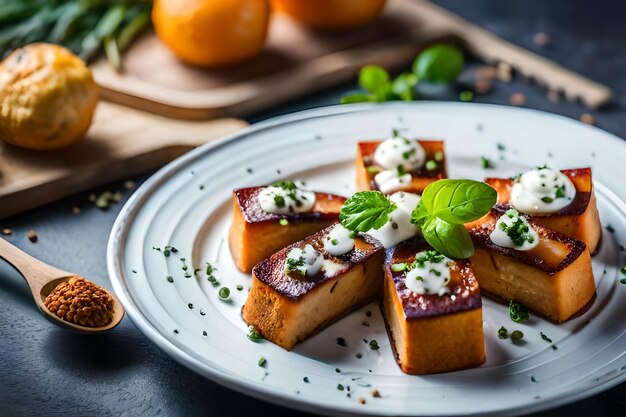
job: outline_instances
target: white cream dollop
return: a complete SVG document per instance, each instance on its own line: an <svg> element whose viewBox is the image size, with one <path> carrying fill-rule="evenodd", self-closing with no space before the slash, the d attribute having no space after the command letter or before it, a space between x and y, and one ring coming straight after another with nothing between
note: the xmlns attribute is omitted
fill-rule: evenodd
<svg viewBox="0 0 626 417"><path fill-rule="evenodd" d="M395 170L385 170L375 175L374 180L378 188L383 194L387 194L392 192L401 190L407 188L411 183L412 179L412 175L409 173L405 173L401 175Z"/></svg>
<svg viewBox="0 0 626 417"><path fill-rule="evenodd" d="M378 230L369 230L366 233L380 241L385 248L389 248L396 245L401 242L415 236L419 233L419 228L410 222L411 218L411 213L417 206L420 200L420 196L412 193L404 192L397 192L387 197L387 198L396 204L397 208L389 214L390 220Z"/></svg>
<svg viewBox="0 0 626 417"><path fill-rule="evenodd" d="M303 182L283 182L263 188L258 194L258 201L261 209L269 213L280 214L287 214L303 212L307 212L312 209L316 201L315 193L305 188Z"/></svg>
<svg viewBox="0 0 626 417"><path fill-rule="evenodd" d="M560 171L556 171L546 167L540 167L523 173L514 183L511 192L511 206L522 213L531 214L544 214L557 212L570 204L573 200L576 194L576 190L574 185L568 177Z"/></svg>
<svg viewBox="0 0 626 417"><path fill-rule="evenodd" d="M379 166L387 170L397 171L398 166L402 166L406 172L418 169L424 165L426 158L426 154L423 148L418 141L398 136L393 136L380 143L375 150L374 155L374 163Z"/></svg>
<svg viewBox="0 0 626 417"><path fill-rule="evenodd" d="M437 262L430 260L425 260L422 262L417 262L413 268L406 273L405 280L406 287L412 291L419 294L434 294L439 296L451 292L447 285L450 281L451 276L450 267L452 260L440 254ZM427 251L417 253L415 258L425 257Z"/></svg>
<svg viewBox="0 0 626 417"><path fill-rule="evenodd" d="M319 272L322 267L325 259L314 249L312 245L308 244L301 248L292 248L287 255L285 266L285 271L295 271L303 275L311 276Z"/></svg>
<svg viewBox="0 0 626 417"><path fill-rule="evenodd" d="M493 231L490 235L491 241L495 244L502 247L512 248L521 251L527 251L536 247L539 243L539 237L537 233L524 217L519 215L516 210L511 209L501 216L496 223Z"/></svg>
<svg viewBox="0 0 626 417"><path fill-rule="evenodd" d="M351 251L354 247L355 242L351 235L353 233L340 224L336 224L324 238L324 248L331 256L341 256Z"/></svg>

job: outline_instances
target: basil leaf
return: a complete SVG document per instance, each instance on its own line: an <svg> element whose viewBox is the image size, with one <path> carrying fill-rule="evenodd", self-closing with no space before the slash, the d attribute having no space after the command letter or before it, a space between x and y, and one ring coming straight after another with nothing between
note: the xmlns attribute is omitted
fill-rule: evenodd
<svg viewBox="0 0 626 417"><path fill-rule="evenodd" d="M389 84L389 75L387 71L381 67L376 65L366 65L360 70L359 77L359 84L368 91L372 93L377 93L380 89Z"/></svg>
<svg viewBox="0 0 626 417"><path fill-rule="evenodd" d="M389 219L389 214L396 209L396 205L390 201L381 193L377 191L362 191L354 194L343 204L340 214L340 221L343 226L354 232L366 232L372 229L380 229Z"/></svg>
<svg viewBox="0 0 626 417"><path fill-rule="evenodd" d="M413 97L414 88L418 81L417 77L411 73L403 73L394 79L390 90L402 100L407 101L411 101Z"/></svg>
<svg viewBox="0 0 626 417"><path fill-rule="evenodd" d="M382 102L386 101L391 90L391 84L388 72L381 67L374 65L366 65L360 70L359 77L359 85L375 96L375 101Z"/></svg>
<svg viewBox="0 0 626 417"><path fill-rule="evenodd" d="M431 215L425 207L425 205L420 203L411 213L411 223L421 227L428 219L432 217Z"/></svg>
<svg viewBox="0 0 626 417"><path fill-rule="evenodd" d="M442 44L436 44L422 51L415 60L413 66L413 72L419 79L437 83L451 83L455 81L463 68L464 60L462 51L457 46Z"/></svg>
<svg viewBox="0 0 626 417"><path fill-rule="evenodd" d="M372 94L362 93L355 93L341 97L340 102L342 104L346 104L366 102L376 102L378 97Z"/></svg>
<svg viewBox="0 0 626 417"><path fill-rule="evenodd" d="M412 215L417 225L425 215L424 210L430 215L454 224L461 224L475 220L481 217L491 209L497 200L497 192L490 186L482 182L470 180L460 180L446 179L434 182L427 186L422 195L419 206L424 206L419 212L413 211Z"/></svg>
<svg viewBox="0 0 626 417"><path fill-rule="evenodd" d="M468 231L462 224L453 224L436 217L430 217L421 228L423 236L430 246L444 255L451 258L462 259L468 258L474 254L474 246Z"/></svg>

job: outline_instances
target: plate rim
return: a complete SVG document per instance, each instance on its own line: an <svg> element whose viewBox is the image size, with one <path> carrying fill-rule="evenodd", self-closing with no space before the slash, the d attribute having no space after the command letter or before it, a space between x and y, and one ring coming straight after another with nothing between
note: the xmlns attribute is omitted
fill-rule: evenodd
<svg viewBox="0 0 626 417"><path fill-rule="evenodd" d="M428 101L426 102L335 105L319 107L276 116L243 128L238 131L200 146L168 163L148 178L131 196L121 209L112 227L107 244L107 270L114 292L126 310L128 316L133 323L146 337L171 358L196 373L227 388L255 398L301 411L318 412L328 415L379 415L365 408L357 412L347 406L336 404L329 406L303 397L295 398L265 385L251 383L223 373L179 348L158 331L134 303L126 285L121 268L124 243L134 218L147 199L157 190L159 186L189 162L231 142L241 140L260 131L305 120L337 115L372 111L377 108L440 107L486 107L508 112L522 112L575 124L580 127L590 129L610 140L626 145L626 141L611 133L597 127L584 124L573 118L540 110L492 104L447 102L443 101ZM543 398L520 409L502 409L472 414L485 416L502 415L520 415L550 409L584 399L609 389L625 381L626 374L620 374L591 388L583 389L575 389L558 397Z"/></svg>

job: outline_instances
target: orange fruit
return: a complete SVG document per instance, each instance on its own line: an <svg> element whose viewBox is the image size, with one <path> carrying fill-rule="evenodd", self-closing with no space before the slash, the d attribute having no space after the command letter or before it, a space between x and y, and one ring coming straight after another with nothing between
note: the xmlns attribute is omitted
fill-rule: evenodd
<svg viewBox="0 0 626 417"><path fill-rule="evenodd" d="M267 33L270 11L268 0L154 0L152 14L153 25L159 38L177 57L191 64L204 67L216 67L240 62L258 55L263 48Z"/></svg>
<svg viewBox="0 0 626 417"><path fill-rule="evenodd" d="M375 19L382 12L387 0L272 0L272 5L275 10L282 12L303 24L317 29L332 30L337 30L354 28L365 25Z"/></svg>

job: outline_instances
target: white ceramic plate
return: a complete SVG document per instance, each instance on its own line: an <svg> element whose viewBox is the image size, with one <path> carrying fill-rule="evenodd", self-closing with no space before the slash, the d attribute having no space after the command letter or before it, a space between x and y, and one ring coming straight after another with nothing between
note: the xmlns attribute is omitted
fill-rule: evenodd
<svg viewBox="0 0 626 417"><path fill-rule="evenodd" d="M626 145L619 139L600 130L566 118L526 109L459 103L414 103L408 104L338 106L308 111L264 122L190 152L159 171L137 191L123 209L114 226L108 246L108 269L114 288L134 323L156 344L183 365L219 383L252 396L312 412L336 414L411 415L501 414L512 415L545 409L586 397L626 380L626 285L621 285L619 267L626 262L619 244L626 245ZM408 376L397 369L376 303L360 309L289 352L266 341L257 344L248 340L240 312L250 284L250 277L235 270L226 241L231 215L231 189L266 184L281 178L305 179L316 190L349 195L355 190L353 166L356 141L388 137L393 127L412 137L445 139L450 177L482 179L486 176L510 176L530 167L546 163L555 168L592 166L602 223L616 232L604 232L600 253L592 259L598 294L589 311L559 326L533 316L523 325L511 322L505 306L484 298L484 327L487 362L479 368L431 376ZM218 267L217 278L231 290L231 302L220 301L204 272L206 260ZM521 346L496 338L499 326L522 330L525 336ZM167 258L152 247L174 245L179 251ZM201 268L196 277L185 278L180 258L185 258L189 269ZM481 169L480 155L494 160L495 170ZM381 348L375 352L362 341L376 339ZM338 336L346 339L347 347L337 345ZM261 356L267 359L266 367L257 366ZM553 340L552 345L541 338L540 331ZM372 398L372 389L378 389L382 398Z"/></svg>

